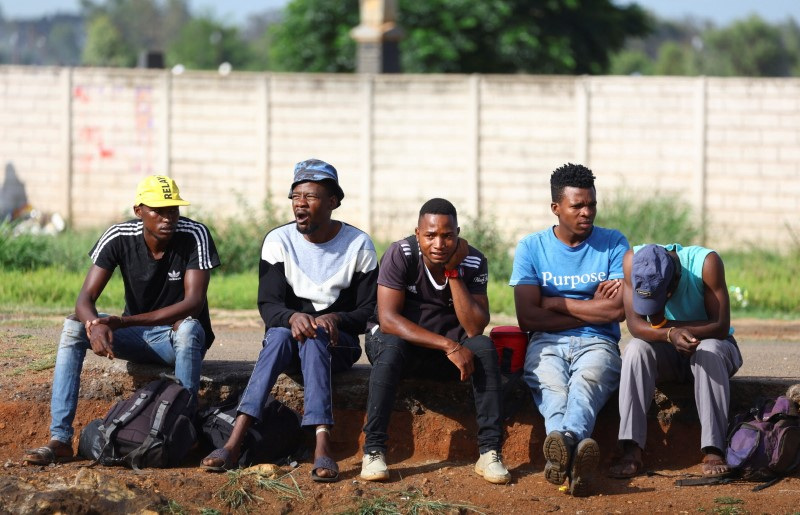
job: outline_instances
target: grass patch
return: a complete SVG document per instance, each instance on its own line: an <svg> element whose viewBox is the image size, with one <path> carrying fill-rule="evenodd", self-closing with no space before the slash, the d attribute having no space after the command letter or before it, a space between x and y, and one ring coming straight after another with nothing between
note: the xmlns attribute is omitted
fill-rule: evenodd
<svg viewBox="0 0 800 515"><path fill-rule="evenodd" d="M711 513L727 515L739 515L749 513L744 508L739 506L745 503L741 499L730 497L719 497L714 499L714 502L723 506L715 506Z"/></svg>
<svg viewBox="0 0 800 515"><path fill-rule="evenodd" d="M398 491L387 491L379 497L366 499L359 499L356 508L341 512L344 515L371 515L375 514L388 515L450 513L456 512L461 513L469 512L483 514L477 507L463 503L453 503L448 501L428 499L423 493L416 489Z"/></svg>
<svg viewBox="0 0 800 515"><path fill-rule="evenodd" d="M643 197L630 192L618 191L608 201L601 202L596 219L596 224L602 227L617 229L625 235L631 246L649 243L680 243L685 246L695 243L701 234L700 227L693 223L691 206L676 195L662 195L655 197Z"/></svg>
<svg viewBox="0 0 800 515"><path fill-rule="evenodd" d="M264 500L256 493L260 490L271 492L278 495L279 499L303 499L304 497L298 485L291 472L277 477L273 474L267 474L257 470L243 469L227 471L227 481L215 494L229 509L236 510L242 508L246 509L251 503ZM287 477L291 480L291 484L284 483Z"/></svg>
<svg viewBox="0 0 800 515"><path fill-rule="evenodd" d="M166 504L159 507L158 512L159 515L188 515L190 512L178 502L174 500L169 500Z"/></svg>

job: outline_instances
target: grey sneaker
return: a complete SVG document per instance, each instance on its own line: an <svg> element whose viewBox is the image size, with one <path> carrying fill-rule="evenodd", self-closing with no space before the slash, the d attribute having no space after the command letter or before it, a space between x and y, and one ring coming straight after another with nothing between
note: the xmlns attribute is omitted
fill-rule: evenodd
<svg viewBox="0 0 800 515"><path fill-rule="evenodd" d="M589 496L591 479L599 463L600 453L598 444L590 437L580 441L576 449L570 475L570 486L569 490L572 495L578 497Z"/></svg>
<svg viewBox="0 0 800 515"><path fill-rule="evenodd" d="M509 472L503 463L501 455L495 449L481 454L475 466L475 472L489 482L495 484L505 484L510 482L511 476Z"/></svg>
<svg viewBox="0 0 800 515"><path fill-rule="evenodd" d="M573 439L569 436L559 431L551 431L547 436L544 442L543 449L544 456L547 461L544 472L546 480L556 485L561 485L566 479L572 453L575 444Z"/></svg>
<svg viewBox="0 0 800 515"><path fill-rule="evenodd" d="M389 479L389 471L385 461L385 456L383 452L377 451L373 451L368 453L365 453L362 459L362 467L360 475L361 478L368 481L384 481Z"/></svg>

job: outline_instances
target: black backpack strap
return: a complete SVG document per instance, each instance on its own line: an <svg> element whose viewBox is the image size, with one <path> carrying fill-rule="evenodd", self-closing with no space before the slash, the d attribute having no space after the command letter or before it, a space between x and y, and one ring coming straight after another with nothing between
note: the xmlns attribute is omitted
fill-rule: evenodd
<svg viewBox="0 0 800 515"><path fill-rule="evenodd" d="M106 446L110 444L114 434L130 420L136 416L151 402L154 395L153 392L140 392L140 394L127 410L121 415L113 419L111 424L104 428L103 435L106 441Z"/></svg>
<svg viewBox="0 0 800 515"><path fill-rule="evenodd" d="M674 482L676 486L691 486L714 485L731 483L733 479L729 477L690 477L692 478L678 479Z"/></svg>
<svg viewBox="0 0 800 515"><path fill-rule="evenodd" d="M167 384L164 388L161 398L155 412L149 433L140 446L128 454L133 469L138 472L144 455L160 438L159 436L166 417L166 412L175 401L183 389L178 382L177 384Z"/></svg>
<svg viewBox="0 0 800 515"><path fill-rule="evenodd" d="M777 476L777 477L762 483L756 486L752 489L753 493L767 488L777 483L783 479L783 476Z"/></svg>

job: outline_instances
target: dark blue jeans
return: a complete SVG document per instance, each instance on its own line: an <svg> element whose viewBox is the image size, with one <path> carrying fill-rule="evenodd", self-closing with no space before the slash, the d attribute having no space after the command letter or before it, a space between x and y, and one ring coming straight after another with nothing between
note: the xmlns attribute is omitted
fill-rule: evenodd
<svg viewBox="0 0 800 515"><path fill-rule="evenodd" d="M367 421L364 428L365 436L364 452L386 451L387 432L398 384L403 377L411 376L433 379L460 380L459 369L449 361L443 352L410 344L396 336L384 334L379 329L366 335L366 353L372 365L367 405ZM474 371L471 377L477 415L478 432L477 441L481 454L491 450L502 451L501 379L497 351L488 336L479 335L465 340L462 344L474 353Z"/></svg>
<svg viewBox="0 0 800 515"><path fill-rule="evenodd" d="M357 337L340 331L337 346L329 346L329 335L322 328L318 328L316 338L308 338L301 344L292 337L290 329L281 327L268 329L262 344L263 346L239 405L238 412L246 414L260 420L265 401L280 374L298 363L303 376L304 388L304 411L302 426L310 426L324 424L333 424L331 374L349 369L357 361L361 354L361 348Z"/></svg>

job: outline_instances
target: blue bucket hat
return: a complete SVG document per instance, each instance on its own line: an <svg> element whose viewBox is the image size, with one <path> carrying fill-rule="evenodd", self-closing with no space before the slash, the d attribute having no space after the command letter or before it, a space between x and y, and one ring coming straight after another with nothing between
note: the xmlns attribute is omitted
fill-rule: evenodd
<svg viewBox="0 0 800 515"><path fill-rule="evenodd" d="M648 316L661 312L666 305L668 290L675 272L675 265L672 258L664 247L654 244L649 244L634 253L632 265L633 309L639 315Z"/></svg>
<svg viewBox="0 0 800 515"><path fill-rule="evenodd" d="M298 184L304 182L318 182L329 181L334 190L335 195L338 197L340 204L345 194L338 183L338 174L336 169L331 165L318 159L309 159L296 164L294 170L294 178L289 193L288 197L291 198L294 187Z"/></svg>

